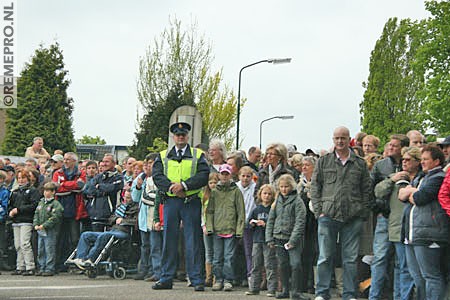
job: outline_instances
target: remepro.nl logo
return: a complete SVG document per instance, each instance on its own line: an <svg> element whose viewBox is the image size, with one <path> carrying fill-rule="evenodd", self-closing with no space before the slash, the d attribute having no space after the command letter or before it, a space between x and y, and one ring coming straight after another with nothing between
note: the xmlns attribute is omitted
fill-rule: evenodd
<svg viewBox="0 0 450 300"><path fill-rule="evenodd" d="M17 19L16 9L17 7L17 2L9 0L9 1L2 0L0 2L2 14L1 13L0 27L2 38L1 37L2 51L1 65L0 88L0 108L17 108L17 92L16 55L17 41L16 37Z"/></svg>

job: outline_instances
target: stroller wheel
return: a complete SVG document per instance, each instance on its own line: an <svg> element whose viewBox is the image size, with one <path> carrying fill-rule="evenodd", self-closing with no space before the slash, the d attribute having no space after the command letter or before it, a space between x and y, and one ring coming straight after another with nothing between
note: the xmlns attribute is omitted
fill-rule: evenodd
<svg viewBox="0 0 450 300"><path fill-rule="evenodd" d="M121 267L117 267L119 268L114 269L113 274L114 278L117 279L122 280L126 278L126 272L125 268Z"/></svg>
<svg viewBox="0 0 450 300"><path fill-rule="evenodd" d="M91 278L92 279L97 277L97 271L94 269L90 269L86 271L86 275L89 277L87 278Z"/></svg>

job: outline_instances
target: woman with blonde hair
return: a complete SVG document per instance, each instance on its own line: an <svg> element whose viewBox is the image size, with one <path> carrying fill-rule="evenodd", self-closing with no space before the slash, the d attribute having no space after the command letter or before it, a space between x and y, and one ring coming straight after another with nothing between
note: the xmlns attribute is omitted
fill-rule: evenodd
<svg viewBox="0 0 450 300"><path fill-rule="evenodd" d="M288 169L287 159L288 161L287 153L287 149L285 145L281 143L273 143L267 146L265 155L267 164L263 169L261 169L258 175L258 180L256 188L257 191L264 184L270 184L274 186L277 191L277 180L281 175L285 174L289 174L293 176L293 172Z"/></svg>

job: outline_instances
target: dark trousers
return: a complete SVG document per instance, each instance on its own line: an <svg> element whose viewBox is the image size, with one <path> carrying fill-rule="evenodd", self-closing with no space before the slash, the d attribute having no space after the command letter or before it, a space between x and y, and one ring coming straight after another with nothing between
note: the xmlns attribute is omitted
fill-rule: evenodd
<svg viewBox="0 0 450 300"><path fill-rule="evenodd" d="M65 260L69 257L71 253L77 246L80 235L80 231L79 222L72 218L63 218L59 229L57 241L57 250L56 267L58 271L66 269L64 265Z"/></svg>
<svg viewBox="0 0 450 300"><path fill-rule="evenodd" d="M202 263L201 246L202 233L201 226L201 203L199 198L192 199L189 203L184 203L184 199L176 198L170 198L165 201L164 208L164 225L162 257L162 272L160 282L167 282L171 283L175 275L177 267L177 256L178 242L180 227L180 221L183 221L183 226L185 246L186 269L190 280L194 286L204 284L204 279L201 275L201 267Z"/></svg>
<svg viewBox="0 0 450 300"><path fill-rule="evenodd" d="M281 245L276 247L276 256L278 261L278 265L281 271L280 276L282 288L282 292L285 294L291 293L291 299L299 299L301 294L300 287L301 283L303 274L301 261L302 259L302 248L299 246L293 248L289 250L284 249ZM289 277L290 279L290 285L289 282Z"/></svg>

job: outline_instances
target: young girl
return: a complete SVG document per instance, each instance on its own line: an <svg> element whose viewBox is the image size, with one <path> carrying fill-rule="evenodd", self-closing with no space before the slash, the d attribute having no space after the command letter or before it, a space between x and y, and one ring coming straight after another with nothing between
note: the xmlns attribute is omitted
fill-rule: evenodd
<svg viewBox="0 0 450 300"><path fill-rule="evenodd" d="M205 187L204 192L202 199L202 227L204 235L205 257L205 286L211 287L213 282L212 266L213 258L213 235L208 235L206 228L206 211L211 193L211 192L216 186L219 181L219 173L210 173L209 178L208 185Z"/></svg>
<svg viewBox="0 0 450 300"><path fill-rule="evenodd" d="M265 242L265 230L271 206L274 200L275 192L273 186L266 184L259 189L257 196L260 203L250 214L249 221L253 231L253 242L252 261L251 280L249 289L246 293L246 295L255 295L259 294L260 287L262 279L262 268L265 266L268 290L267 297L274 297L277 286L277 284L275 250L267 245Z"/></svg>
<svg viewBox="0 0 450 300"><path fill-rule="evenodd" d="M298 195L296 189L296 184L294 179L290 174L285 174L279 177L278 184L279 193L270 211L266 229L266 240L269 246L276 249L276 255L281 272L280 277L282 288L282 293L277 295L277 298L289 298L289 290L291 293L291 299L303 300L308 298L303 296L300 290L300 285L302 280L301 259L303 246L306 212L305 205ZM289 279L291 279L291 283L289 286Z"/></svg>
<svg viewBox="0 0 450 300"><path fill-rule="evenodd" d="M255 192L256 183L252 180L254 175L253 169L248 166L243 166L239 171L239 180L236 184L242 193L244 198L245 212L245 221L249 220L250 215L252 211L256 208L256 204L254 196ZM244 249L246 268L246 278L250 279L252 266L252 258L253 236L253 231L250 225L246 222L243 235L242 245Z"/></svg>
<svg viewBox="0 0 450 300"><path fill-rule="evenodd" d="M243 197L240 191L232 180L232 166L225 164L218 169L220 173L219 178L220 180L215 189L212 190L210 195L206 213L206 227L208 234L214 234L214 238L213 271L216 281L213 286L213 291L219 291L223 288L226 291L232 291L233 287L232 284L234 277L232 262L232 258L234 253L236 237L238 238L242 237L245 220L245 210Z"/></svg>
<svg viewBox="0 0 450 300"><path fill-rule="evenodd" d="M10 198L8 206L9 216L12 220L13 224L14 243L17 254L17 262L16 269L11 275L20 275L29 276L35 274L35 265L33 252L31 244L31 237L33 226L33 219L36 207L39 201L40 197L38 190L30 185L30 176L29 172L25 170L22 170L17 173L17 181L19 185L19 188L13 191Z"/></svg>

